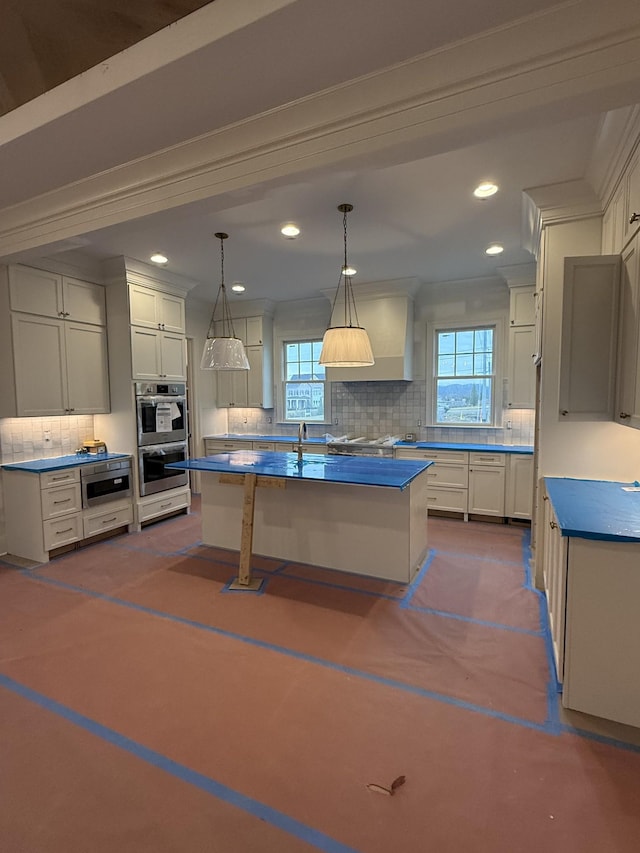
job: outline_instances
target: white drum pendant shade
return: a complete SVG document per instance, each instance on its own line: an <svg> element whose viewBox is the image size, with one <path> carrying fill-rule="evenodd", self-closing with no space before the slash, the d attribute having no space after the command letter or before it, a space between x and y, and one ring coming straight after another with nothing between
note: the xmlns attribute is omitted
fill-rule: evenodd
<svg viewBox="0 0 640 853"><path fill-rule="evenodd" d="M206 338L200 366L201 369L225 370L248 370L250 367L242 341L234 337Z"/></svg>
<svg viewBox="0 0 640 853"><path fill-rule="evenodd" d="M327 367L354 367L369 366L375 363L369 338L364 328L355 326L333 327L326 330L323 339L323 344L320 356L319 363Z"/></svg>

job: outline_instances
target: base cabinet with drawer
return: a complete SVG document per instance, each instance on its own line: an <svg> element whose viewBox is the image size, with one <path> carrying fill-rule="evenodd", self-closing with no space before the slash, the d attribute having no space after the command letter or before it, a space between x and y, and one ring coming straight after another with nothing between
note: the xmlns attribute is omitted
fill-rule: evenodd
<svg viewBox="0 0 640 853"><path fill-rule="evenodd" d="M131 499L124 498L90 509L82 509L80 470L78 466L40 474L26 471L4 469L3 476L5 505L7 550L10 554L37 562L48 562L51 553L58 549L122 527L129 527L133 521L133 507Z"/></svg>
<svg viewBox="0 0 640 853"><path fill-rule="evenodd" d="M468 514L475 514L504 517L505 513L505 454L499 453L469 452L469 487Z"/></svg>
<svg viewBox="0 0 640 853"><path fill-rule="evenodd" d="M188 511L191 504L191 492L189 488L179 488L141 498L137 504L137 528L146 523L173 513Z"/></svg>
<svg viewBox="0 0 640 853"><path fill-rule="evenodd" d="M428 469L427 474L428 487L427 492L428 508L442 511L461 512L467 519L469 471L469 453L465 451L450 451L423 449L398 448L395 452L395 458L432 460L436 463Z"/></svg>

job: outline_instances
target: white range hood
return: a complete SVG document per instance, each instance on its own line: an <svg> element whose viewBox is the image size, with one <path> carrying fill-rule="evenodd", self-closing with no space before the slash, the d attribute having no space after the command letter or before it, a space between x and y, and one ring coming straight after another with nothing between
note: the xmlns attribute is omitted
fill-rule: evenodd
<svg viewBox="0 0 640 853"><path fill-rule="evenodd" d="M359 323L368 333L376 363L370 367L347 368L327 368L326 374L329 381L380 381L411 380L413 376L413 330L414 308L413 297L421 284L416 278L410 278L357 285L353 284ZM342 325L341 306L336 305L335 325ZM335 294L335 290L323 292L325 296L332 301Z"/></svg>

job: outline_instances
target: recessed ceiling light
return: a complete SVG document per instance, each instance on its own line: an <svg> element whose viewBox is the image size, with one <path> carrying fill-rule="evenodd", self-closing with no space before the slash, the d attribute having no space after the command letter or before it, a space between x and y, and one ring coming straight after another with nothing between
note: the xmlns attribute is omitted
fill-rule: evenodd
<svg viewBox="0 0 640 853"><path fill-rule="evenodd" d="M168 258L160 253L155 253L150 257L150 261L157 264L164 264L168 263Z"/></svg>
<svg viewBox="0 0 640 853"><path fill-rule="evenodd" d="M498 190L498 186L491 182L482 182L473 192L474 196L480 199L484 199L489 197L495 194Z"/></svg>
<svg viewBox="0 0 640 853"><path fill-rule="evenodd" d="M286 223L281 229L281 234L289 239L293 239L297 237L300 233L300 228L293 223Z"/></svg>
<svg viewBox="0 0 640 853"><path fill-rule="evenodd" d="M504 251L504 247L500 244L495 243L490 245L484 250L487 255L499 255Z"/></svg>
<svg viewBox="0 0 640 853"><path fill-rule="evenodd" d="M245 286L240 282L234 282L231 287L232 291L236 292L237 293L241 293L245 291Z"/></svg>
<svg viewBox="0 0 640 853"><path fill-rule="evenodd" d="M357 269L351 265L347 265L342 267L342 273L346 276L353 276L357 274Z"/></svg>

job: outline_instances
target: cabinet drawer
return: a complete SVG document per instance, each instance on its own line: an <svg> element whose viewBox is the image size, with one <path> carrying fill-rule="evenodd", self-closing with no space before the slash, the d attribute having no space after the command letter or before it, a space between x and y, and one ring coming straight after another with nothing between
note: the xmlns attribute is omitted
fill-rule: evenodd
<svg viewBox="0 0 640 853"><path fill-rule="evenodd" d="M251 442L239 440L205 440L205 451L207 455L234 450L251 449Z"/></svg>
<svg viewBox="0 0 640 853"><path fill-rule="evenodd" d="M93 515L84 518L83 523L84 538L88 538L104 531L131 524L133 520L133 508L131 503L124 505L117 501L115 509L105 510L99 514Z"/></svg>
<svg viewBox="0 0 640 853"><path fill-rule="evenodd" d="M467 489L443 488L428 488L427 493L427 508L466 513L467 511Z"/></svg>
<svg viewBox="0 0 640 853"><path fill-rule="evenodd" d="M430 460L437 462L468 464L469 455L467 451L452 451L434 450L426 448L408 448L406 449L396 449L395 454L396 458L404 458Z"/></svg>
<svg viewBox="0 0 640 853"><path fill-rule="evenodd" d="M49 551L61 546L81 540L83 537L82 517L80 513L77 514L43 522L44 546L45 550Z"/></svg>
<svg viewBox="0 0 640 853"><path fill-rule="evenodd" d="M80 476L78 467L44 473L40 475L40 486L42 489L67 483L79 482Z"/></svg>
<svg viewBox="0 0 640 853"><path fill-rule="evenodd" d="M448 486L468 488L468 465L460 463L445 463L437 462L427 470L428 485L437 487Z"/></svg>
<svg viewBox="0 0 640 853"><path fill-rule="evenodd" d="M190 492L188 491L159 498L139 505L138 509L139 521L141 523L161 515L190 506Z"/></svg>
<svg viewBox="0 0 640 853"><path fill-rule="evenodd" d="M476 465L505 466L506 455L502 453L474 452L470 452L469 457L469 465Z"/></svg>
<svg viewBox="0 0 640 853"><path fill-rule="evenodd" d="M255 441L250 443L253 450L270 451L277 450L273 442L255 442Z"/></svg>
<svg viewBox="0 0 640 853"><path fill-rule="evenodd" d="M81 511L81 491L79 482L68 484L41 490L41 506L43 519L50 519L71 513Z"/></svg>

